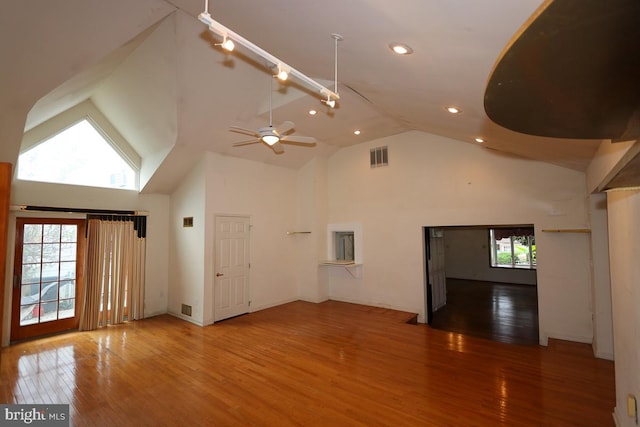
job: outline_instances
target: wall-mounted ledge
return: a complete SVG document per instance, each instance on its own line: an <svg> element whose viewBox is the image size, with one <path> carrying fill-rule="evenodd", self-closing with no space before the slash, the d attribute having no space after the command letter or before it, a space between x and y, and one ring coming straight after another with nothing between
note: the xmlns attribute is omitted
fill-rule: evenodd
<svg viewBox="0 0 640 427"><path fill-rule="evenodd" d="M591 229L581 228L579 229L542 229L542 232L567 233L591 233Z"/></svg>
<svg viewBox="0 0 640 427"><path fill-rule="evenodd" d="M289 235L306 234L311 234L311 231L287 231L286 234Z"/></svg>
<svg viewBox="0 0 640 427"><path fill-rule="evenodd" d="M319 263L320 266L337 267L343 268L354 278L359 278L360 276L362 264L355 263L354 261L340 260L326 260Z"/></svg>

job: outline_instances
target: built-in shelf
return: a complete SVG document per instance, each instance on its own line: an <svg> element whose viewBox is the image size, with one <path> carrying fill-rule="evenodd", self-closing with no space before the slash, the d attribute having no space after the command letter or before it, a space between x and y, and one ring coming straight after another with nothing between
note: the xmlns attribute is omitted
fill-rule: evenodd
<svg viewBox="0 0 640 427"><path fill-rule="evenodd" d="M352 261L338 260L326 260L320 262L319 266L337 267L344 268L352 277L357 278L359 277L359 271L358 267L362 267L362 264L358 264Z"/></svg>
<svg viewBox="0 0 640 427"><path fill-rule="evenodd" d="M311 231L287 231L286 234L288 235L305 234L311 234Z"/></svg>
<svg viewBox="0 0 640 427"><path fill-rule="evenodd" d="M542 229L542 232L567 233L591 233L591 229L582 228L580 229Z"/></svg>

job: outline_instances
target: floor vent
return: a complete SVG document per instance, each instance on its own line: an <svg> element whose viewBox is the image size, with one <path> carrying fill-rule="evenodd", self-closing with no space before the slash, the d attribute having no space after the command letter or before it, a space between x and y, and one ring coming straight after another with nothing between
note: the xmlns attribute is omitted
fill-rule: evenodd
<svg viewBox="0 0 640 427"><path fill-rule="evenodd" d="M388 150L387 146L380 147L374 148L370 150L370 164L371 168L375 168L384 166L388 166Z"/></svg>

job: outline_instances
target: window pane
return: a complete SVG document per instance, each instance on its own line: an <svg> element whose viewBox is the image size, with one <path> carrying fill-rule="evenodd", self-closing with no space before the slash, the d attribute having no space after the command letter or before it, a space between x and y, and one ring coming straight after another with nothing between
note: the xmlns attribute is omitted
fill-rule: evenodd
<svg viewBox="0 0 640 427"><path fill-rule="evenodd" d="M74 243L63 243L61 246L61 250L60 261L75 261L76 259L76 244Z"/></svg>
<svg viewBox="0 0 640 427"><path fill-rule="evenodd" d="M42 246L39 242L35 244L23 244L23 258L22 263L40 263L42 254L41 252Z"/></svg>
<svg viewBox="0 0 640 427"><path fill-rule="evenodd" d="M527 227L515 227L517 228L490 229L491 267L516 268L525 268L530 269L535 268L535 248L531 246L534 241L534 236L528 234L533 232L533 228ZM519 233L508 236L508 232ZM497 235L501 239L496 239Z"/></svg>
<svg viewBox="0 0 640 427"><path fill-rule="evenodd" d="M41 301L50 301L57 300L58 298L58 282L52 282L54 283L49 283L45 285L43 283L43 287L41 293Z"/></svg>
<svg viewBox="0 0 640 427"><path fill-rule="evenodd" d="M22 271L22 284L36 283L40 283L40 264L23 264Z"/></svg>
<svg viewBox="0 0 640 427"><path fill-rule="evenodd" d="M42 239L42 224L24 224L24 230L23 243L41 243Z"/></svg>
<svg viewBox="0 0 640 427"><path fill-rule="evenodd" d="M18 167L18 178L25 180L113 188L136 189L136 173L97 129L87 120L82 120L61 132L23 153L19 156Z"/></svg>
<svg viewBox="0 0 640 427"><path fill-rule="evenodd" d="M59 319L74 317L75 313L75 299L65 299L59 301L59 316L58 314Z"/></svg>
<svg viewBox="0 0 640 427"><path fill-rule="evenodd" d="M60 237L61 229L60 225L52 224L44 224L43 229L43 242L47 243L48 242L56 242L56 243L60 241Z"/></svg>
<svg viewBox="0 0 640 427"><path fill-rule="evenodd" d="M40 284L33 284L29 285L21 285L21 298L20 305L27 305L39 302Z"/></svg>
<svg viewBox="0 0 640 427"><path fill-rule="evenodd" d="M41 304L40 313L40 322L45 322L50 321L57 320L58 302L57 300L55 301L49 302Z"/></svg>
<svg viewBox="0 0 640 427"><path fill-rule="evenodd" d="M58 262L60 258L60 243L47 243L42 245L43 256L42 261L45 262Z"/></svg>
<svg viewBox="0 0 640 427"><path fill-rule="evenodd" d="M60 265L60 274L61 278L66 279L75 279L76 277L76 262L74 261L70 261L66 262L61 262Z"/></svg>
<svg viewBox="0 0 640 427"><path fill-rule="evenodd" d="M59 263L42 263L42 278L43 282L48 281L57 281L59 277Z"/></svg>
<svg viewBox="0 0 640 427"><path fill-rule="evenodd" d="M61 241L64 242L76 242L77 240L77 226L75 225L62 225L62 232Z"/></svg>
<svg viewBox="0 0 640 427"><path fill-rule="evenodd" d="M23 326L37 323L39 318L39 310L40 304L31 304L33 305L21 306L20 311L20 325Z"/></svg>

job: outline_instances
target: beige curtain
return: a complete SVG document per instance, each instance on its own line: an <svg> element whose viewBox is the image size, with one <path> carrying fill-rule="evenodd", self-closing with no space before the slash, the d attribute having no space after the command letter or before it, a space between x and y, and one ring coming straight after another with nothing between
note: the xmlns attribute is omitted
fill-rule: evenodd
<svg viewBox="0 0 640 427"><path fill-rule="evenodd" d="M116 324L129 320L141 319L144 314L145 261L146 251L145 227L128 217L109 217L89 218L87 228L86 275L84 300L80 321L80 330L92 330L109 323Z"/></svg>

